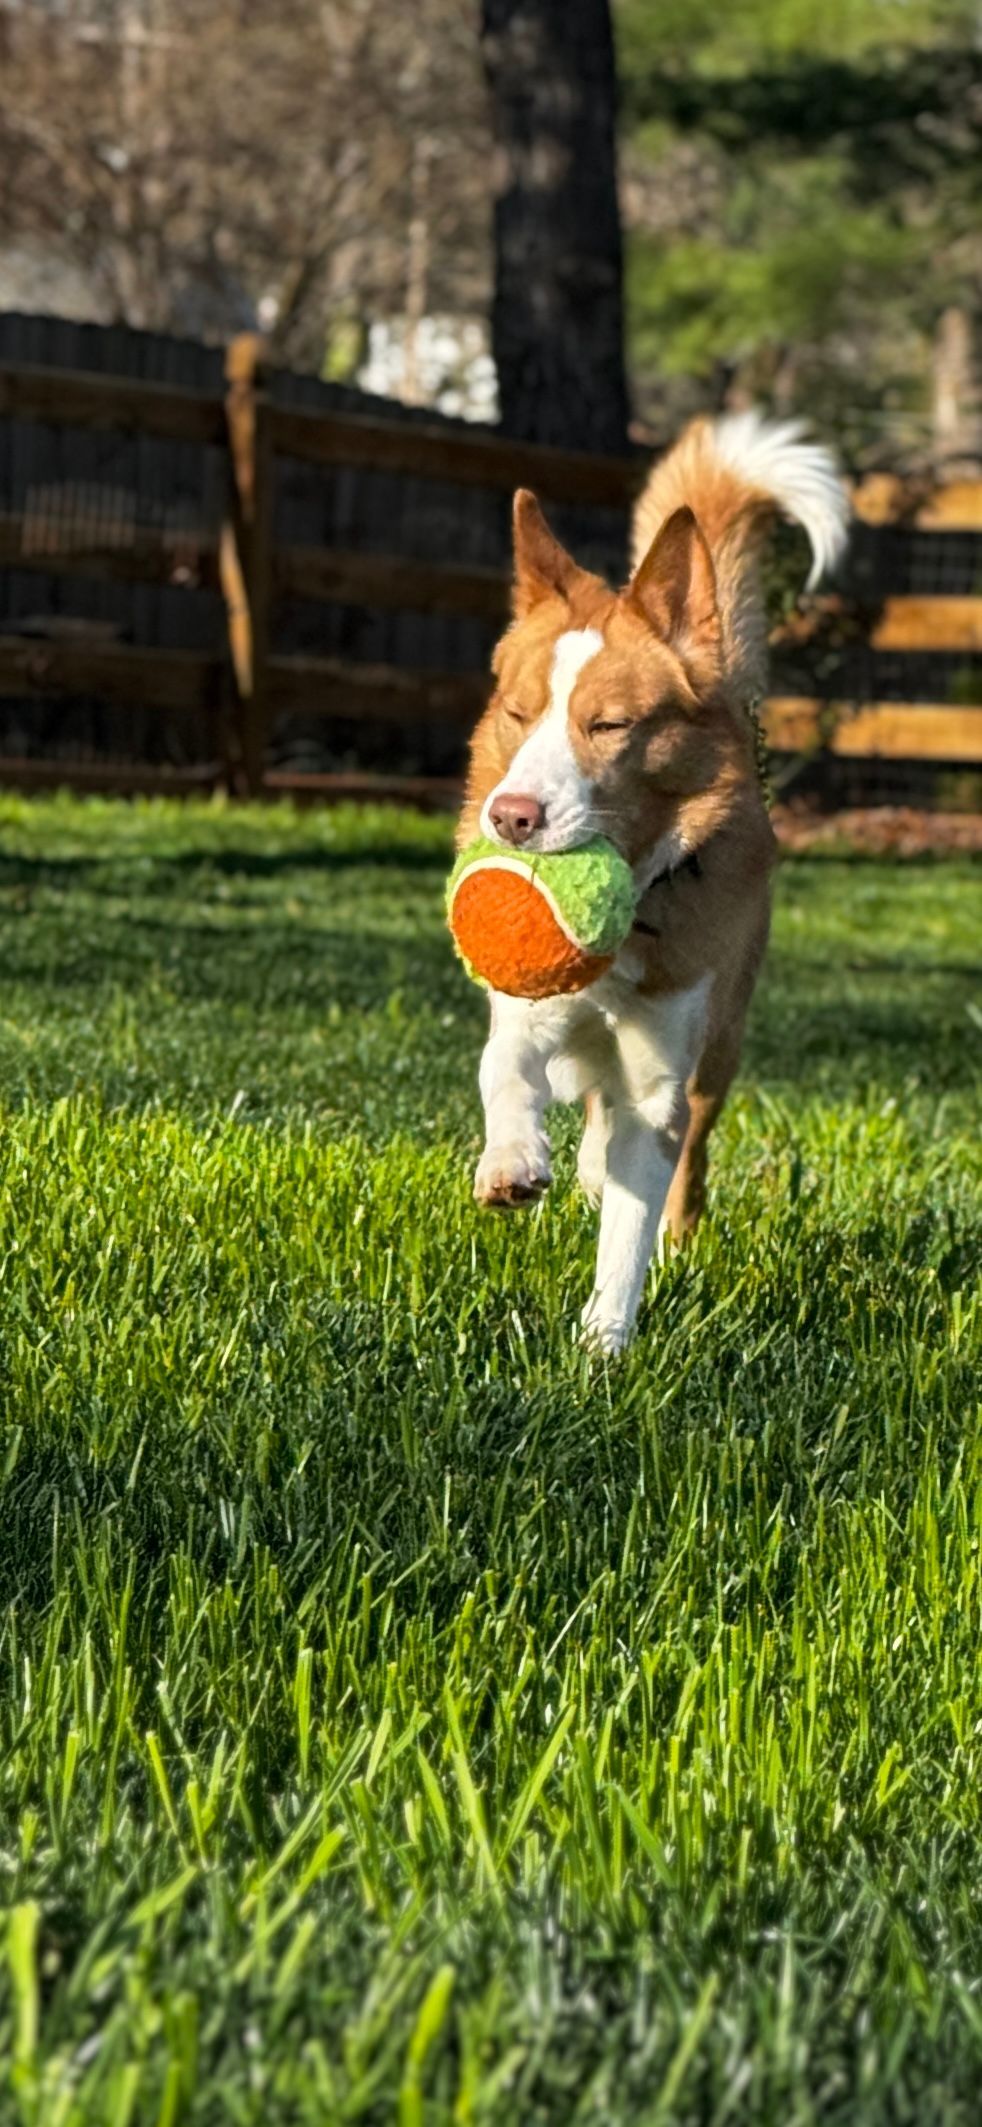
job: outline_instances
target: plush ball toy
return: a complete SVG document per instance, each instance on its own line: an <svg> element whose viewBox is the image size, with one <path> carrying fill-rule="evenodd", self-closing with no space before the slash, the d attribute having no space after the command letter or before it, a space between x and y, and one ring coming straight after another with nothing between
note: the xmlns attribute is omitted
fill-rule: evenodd
<svg viewBox="0 0 982 2127"><path fill-rule="evenodd" d="M448 922L459 953L472 977L500 992L533 1000L584 989L609 967L632 925L635 909L635 889L630 867L606 837L596 836L578 848L556 853L525 852L479 837L458 856L447 886Z"/></svg>

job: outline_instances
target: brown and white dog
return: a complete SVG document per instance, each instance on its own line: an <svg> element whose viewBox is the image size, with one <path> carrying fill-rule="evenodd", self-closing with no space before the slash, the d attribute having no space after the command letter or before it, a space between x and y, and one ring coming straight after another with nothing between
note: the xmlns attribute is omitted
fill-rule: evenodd
<svg viewBox="0 0 982 2127"><path fill-rule="evenodd" d="M799 426L742 414L693 423L651 474L635 511L633 577L620 594L578 566L551 533L532 494L520 490L514 508L514 619L493 656L496 691L474 734L460 845L480 831L506 845L553 851L574 847L599 830L614 842L633 867L639 894L636 926L609 973L575 996L532 1002L492 994L490 1035L479 1069L487 1138L474 1183L479 1203L505 1208L534 1202L552 1179L544 1113L548 1100L586 1100L586 1123L577 1165L581 1184L601 1210L596 1278L582 1318L586 1340L611 1353L631 1336L655 1239L692 1231L704 1205L708 1138L738 1064L745 1018L767 939L775 844L760 786L750 708L764 692L767 628L757 560L763 536L777 511L799 520L811 537L814 583L845 545L848 504L830 452L802 440Z"/></svg>

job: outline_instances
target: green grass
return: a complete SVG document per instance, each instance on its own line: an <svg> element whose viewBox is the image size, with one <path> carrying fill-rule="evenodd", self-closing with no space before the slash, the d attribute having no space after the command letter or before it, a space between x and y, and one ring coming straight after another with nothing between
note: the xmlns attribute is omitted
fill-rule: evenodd
<svg viewBox="0 0 982 2127"><path fill-rule="evenodd" d="M0 808L0 1229L2 1865L10 1918L0 1937L0 2054L12 2060L0 2120L38 2127L366 2121L676 2127L694 2123L975 2122L982 2069L982 1425L979 1408L979 880L968 865L799 860L782 869L775 938L739 1084L718 1135L712 1219L648 1297L638 1344L620 1365L588 1365L570 1334L588 1286L594 1221L571 1188L569 1123L555 1195L517 1224L479 1216L469 1199L483 1002L454 966L441 925L446 826L393 815L4 802Z"/></svg>

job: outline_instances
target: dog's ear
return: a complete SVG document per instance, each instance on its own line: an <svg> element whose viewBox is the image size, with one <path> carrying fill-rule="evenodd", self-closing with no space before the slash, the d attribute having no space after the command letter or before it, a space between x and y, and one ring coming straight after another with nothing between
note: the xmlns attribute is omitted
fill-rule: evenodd
<svg viewBox="0 0 982 2127"><path fill-rule="evenodd" d="M722 639L714 568L709 548L691 508L682 505L664 522L624 594L628 603L678 656L702 687L719 677L722 663Z"/></svg>
<svg viewBox="0 0 982 2127"><path fill-rule="evenodd" d="M541 599L558 594L568 601L576 583L584 574L552 532L533 493L520 488L514 496L513 524L514 576L512 602L515 618L522 619Z"/></svg>

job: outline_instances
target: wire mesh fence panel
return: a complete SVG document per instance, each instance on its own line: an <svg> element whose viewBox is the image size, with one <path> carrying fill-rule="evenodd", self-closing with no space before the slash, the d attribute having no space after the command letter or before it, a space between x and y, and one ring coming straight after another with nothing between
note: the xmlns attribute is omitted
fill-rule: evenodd
<svg viewBox="0 0 982 2127"><path fill-rule="evenodd" d="M104 393L94 412L68 420L57 395L31 386L33 411L0 413L0 757L64 769L199 769L205 776L236 772L226 694L249 683L250 570L229 586L226 542L239 472L225 410L232 352L153 334L8 314L0 318L0 374L51 372L76 408ZM539 485L553 527L582 563L617 583L626 573L631 489L645 467L525 450L478 426L265 365L260 343L245 336L246 384L272 438L263 501L265 590L260 663L269 682L258 726L259 765L275 782L365 773L450 783L462 773L468 732L508 603L510 486ZM883 475L863 482L853 542L837 584L803 607L788 592L772 660L778 788L827 805L977 803L982 704L982 488L968 481L939 491ZM139 383L158 388L158 415L141 419ZM87 690L66 688L73 655L92 678ZM787 583L801 584L803 543L797 534ZM158 669L133 663L130 653L156 654ZM243 605L245 635L237 642L236 599ZM175 404L161 431L160 398Z"/></svg>
<svg viewBox="0 0 982 2127"><path fill-rule="evenodd" d="M227 486L225 450L115 427L13 418L0 418L0 507L7 534L0 560L0 633L43 644L73 642L224 655L225 611L212 566ZM214 718L163 717L137 700L113 703L97 695L0 697L0 757L62 762L68 780L75 764L214 769L221 748ZM160 335L8 313L0 317L0 364L131 379L217 393L222 390L222 351ZM159 549L155 578L146 578Z"/></svg>

